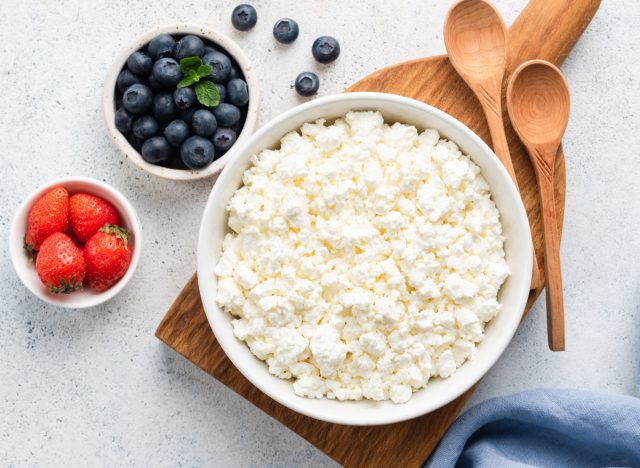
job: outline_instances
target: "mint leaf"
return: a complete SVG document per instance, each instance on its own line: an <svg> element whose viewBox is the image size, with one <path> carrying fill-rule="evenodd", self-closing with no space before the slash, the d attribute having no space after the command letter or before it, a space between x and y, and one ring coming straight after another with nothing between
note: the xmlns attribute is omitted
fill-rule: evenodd
<svg viewBox="0 0 640 468"><path fill-rule="evenodd" d="M211 65L205 64L201 64L196 70L197 74L201 77L205 77L208 76L212 73L213 69Z"/></svg>
<svg viewBox="0 0 640 468"><path fill-rule="evenodd" d="M199 66L203 65L202 59L197 56L193 56L189 57L186 57L180 60L180 68L182 72L186 74L190 70L197 70Z"/></svg>
<svg viewBox="0 0 640 468"><path fill-rule="evenodd" d="M195 86L195 90L196 96L199 102L204 105L208 107L213 107L217 106L220 102L220 95L218 90L214 83L207 80L198 82Z"/></svg>
<svg viewBox="0 0 640 468"><path fill-rule="evenodd" d="M195 69L188 69L185 73L185 75L181 81L177 84L177 88L183 88L192 85L196 83L200 80L200 76Z"/></svg>

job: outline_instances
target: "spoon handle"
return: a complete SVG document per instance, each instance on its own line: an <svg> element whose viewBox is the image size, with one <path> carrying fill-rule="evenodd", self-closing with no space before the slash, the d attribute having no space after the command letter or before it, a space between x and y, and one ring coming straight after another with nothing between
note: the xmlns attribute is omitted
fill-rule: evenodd
<svg viewBox="0 0 640 468"><path fill-rule="evenodd" d="M553 162L555 153L549 157L543 153L546 151L550 152L553 150L534 148L532 160L535 170L539 188L543 224L545 257L546 289L547 317L548 338L549 348L553 351L563 351L565 347L564 316L562 282L559 248L560 243L558 230L556 222L555 204L553 184ZM558 151L556 147L553 151Z"/></svg>
<svg viewBox="0 0 640 468"><path fill-rule="evenodd" d="M489 92L485 93L481 91L478 96L484 111L488 124L492 140L492 145L495 153L506 169L519 192L518 184L504 128L504 124L502 116L502 107L499 99L491 98ZM533 253L533 262L531 284L531 290L537 290L543 288L543 282L541 278L536 254L534 248Z"/></svg>

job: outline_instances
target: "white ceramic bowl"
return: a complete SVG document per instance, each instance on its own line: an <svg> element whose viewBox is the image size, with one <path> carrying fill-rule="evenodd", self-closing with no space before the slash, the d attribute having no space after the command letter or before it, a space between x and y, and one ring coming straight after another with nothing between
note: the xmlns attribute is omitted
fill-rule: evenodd
<svg viewBox="0 0 640 468"><path fill-rule="evenodd" d="M140 36L117 56L108 72L104 84L102 100L105 123L116 146L120 149L127 159L140 168L156 176L167 179L179 181L197 180L209 177L219 173L227 162L236 154L238 148L248 139L255 129L257 123L259 98L258 93L258 80L255 70L242 50L235 42L228 37L206 26L180 23L159 28ZM142 157L139 152L132 147L123 134L119 132L115 126L115 94L117 77L130 54L146 45L152 39L158 35L165 33L175 35L193 34L210 41L227 51L236 61L240 67L247 83L250 96L245 123L233 147L220 158L214 161L208 166L200 170L176 169L168 168L148 163Z"/></svg>
<svg viewBox="0 0 640 468"><path fill-rule="evenodd" d="M67 308L85 308L95 306L111 299L123 289L135 272L140 256L142 236L140 222L132 205L122 194L110 185L95 179L83 177L66 177L48 182L28 195L19 207L12 221L10 232L10 254L14 268L23 283L34 295L47 302L54 305ZM67 189L71 195L78 192L84 192L98 196L111 203L119 213L123 226L131 233L129 244L132 250L131 263L125 275L114 285L109 289L103 292L95 292L88 288L68 294L51 294L39 279L35 268L35 264L29 257L23 247L23 241L26 230L28 214L34 203L51 188L61 186Z"/></svg>
<svg viewBox="0 0 640 468"><path fill-rule="evenodd" d="M312 101L294 108L276 118L257 131L237 152L218 178L206 205L200 229L197 255L199 288L208 320L222 348L241 373L268 396L299 413L328 422L351 425L375 425L392 423L414 418L442 407L472 387L494 364L508 345L520 321L528 297L532 265L532 248L528 220L518 192L506 171L490 148L473 132L448 114L418 101L394 95L377 93L347 93ZM213 272L219 257L223 238L228 231L226 206L230 198L241 183L242 174L250 165L249 157L263 149L276 146L283 135L321 117L329 120L343 115L352 110L379 110L388 122L400 122L415 125L418 129L435 128L444 136L457 143L464 153L468 154L479 167L491 188L492 196L500 212L505 238L506 258L512 273L502 287L498 298L504 309L486 326L486 336L479 345L474 359L466 362L448 379L433 378L424 389L415 393L408 403L397 405L391 402L357 401L340 401L324 399L309 399L297 396L293 391L292 383L269 374L266 364L253 355L245 343L237 340L233 334L230 316L216 305L216 278Z"/></svg>

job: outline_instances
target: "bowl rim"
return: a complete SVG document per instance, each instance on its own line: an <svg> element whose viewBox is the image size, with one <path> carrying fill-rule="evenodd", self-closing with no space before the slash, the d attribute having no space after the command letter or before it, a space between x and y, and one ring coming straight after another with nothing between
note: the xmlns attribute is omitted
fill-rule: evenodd
<svg viewBox="0 0 640 468"><path fill-rule="evenodd" d="M279 403L301 414L330 423L357 426L391 424L415 418L439 409L460 396L478 382L498 360L511 341L518 327L529 296L529 287L532 268L532 243L530 235L521 239L524 258L521 266L524 277L521 285L514 286L520 293L514 306L514 317L510 318L509 327L501 331L503 338L499 343L497 339L492 354L483 356L483 361L473 367L473 372L464 383L444 397L413 411L401 411L402 405L398 405L398 411L383 417L373 411L374 417L355 419L339 414L325 413L311 408L303 403L304 398L291 399L276 392L268 385L263 385L258 377L248 371L242 361L242 356L234 354L232 342L239 342L233 334L222 333L216 326L221 314L230 321L228 314L218 308L212 284L207 284L208 275L213 270L207 266L212 262L204 257L206 243L211 241L205 237L208 230L207 225L217 198L223 196L225 184L229 184L230 170L223 170L213 187L204 210L199 232L197 259L198 265L197 271L199 289L206 316L212 330L226 355L236 367L254 386ZM413 107L431 114L467 135L472 141L490 160L494 170L498 172L517 208L517 213L510 214L518 225L530 232L529 224L524 205L517 189L506 170L490 147L474 132L452 116L441 110L420 101L398 95L373 92L350 92L316 99L297 106L281 114L263 126L247 141L238 150L235 157L227 167L231 168L235 164L240 164L249 147L291 118L309 109L340 101L351 102L355 105L373 100L378 102L370 106L380 108L389 102ZM279 378L271 375L274 380Z"/></svg>
<svg viewBox="0 0 640 468"><path fill-rule="evenodd" d="M105 182L93 178L81 176L68 176L51 180L41 185L29 193L20 204L15 212L11 222L9 238L9 249L13 267L20 280L31 293L40 299L52 305L70 309L83 309L96 306L108 301L117 295L128 283L134 274L140 260L142 243L142 230L140 221L133 206L123 194L115 188ZM47 294L34 285L21 266L21 256L24 255L22 240L24 236L25 227L21 221L28 216L28 212L39 197L52 188L76 183L83 184L92 187L97 187L109 193L120 204L116 208L121 216L128 221L127 229L132 231L135 241L130 264L126 273L118 282L106 291L89 296L82 296L84 300L80 303L72 302L73 294L64 297L68 299L62 302L57 295ZM91 189L86 191L91 193Z"/></svg>
<svg viewBox="0 0 640 468"><path fill-rule="evenodd" d="M187 22L179 22L164 25L146 32L138 36L119 52L110 66L103 84L102 99L103 117L111 138L124 157L139 168L155 176L165 179L179 181L190 181L204 179L218 174L232 157L238 147L251 136L257 125L259 101L259 86L255 69L246 55L238 44L226 35L208 26ZM223 48L234 58L242 70L249 89L250 99L244 126L232 148L205 168L198 170L168 168L149 163L144 160L138 151L134 149L123 134L119 132L115 126L115 93L117 77L130 54L144 46L152 39L161 34L171 34L176 35L193 34L211 41Z"/></svg>

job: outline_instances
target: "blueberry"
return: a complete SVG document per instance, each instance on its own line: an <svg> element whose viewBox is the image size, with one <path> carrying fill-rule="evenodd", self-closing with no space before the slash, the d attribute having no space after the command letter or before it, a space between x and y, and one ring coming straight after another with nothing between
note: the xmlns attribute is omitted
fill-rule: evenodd
<svg viewBox="0 0 640 468"><path fill-rule="evenodd" d="M123 69L119 74L116 81L117 89L122 93L133 84L142 84L143 82L141 78L135 75L128 69Z"/></svg>
<svg viewBox="0 0 640 468"><path fill-rule="evenodd" d="M203 55L205 55L211 52L216 52L217 50L213 47L209 45L205 45L203 51Z"/></svg>
<svg viewBox="0 0 640 468"><path fill-rule="evenodd" d="M134 84L127 88L123 95L123 106L130 112L137 114L142 114L146 112L151 108L153 101L153 93L148 87L142 84Z"/></svg>
<svg viewBox="0 0 640 468"><path fill-rule="evenodd" d="M149 76L149 85L152 90L157 91L161 91L166 90L171 88L166 86L165 86L160 83L157 79L152 72Z"/></svg>
<svg viewBox="0 0 640 468"><path fill-rule="evenodd" d="M233 145L236 141L237 137L236 131L233 128L219 127L215 132L212 139L215 148L219 155L220 155L228 151Z"/></svg>
<svg viewBox="0 0 640 468"><path fill-rule="evenodd" d="M251 29L256 25L257 21L257 13L254 7L248 4L240 4L234 8L231 19L232 25L237 29L241 31L247 31Z"/></svg>
<svg viewBox="0 0 640 468"><path fill-rule="evenodd" d="M194 56L202 57L204 53L204 44L201 38L197 36L193 35L187 35L180 39L177 43L175 50L175 58L179 61L184 58Z"/></svg>
<svg viewBox="0 0 640 468"><path fill-rule="evenodd" d="M202 58L203 63L210 65L213 69L209 77L214 83L222 83L228 78L231 68L231 60L223 53L214 51L207 54Z"/></svg>
<svg viewBox="0 0 640 468"><path fill-rule="evenodd" d="M190 169L200 169L210 164L214 160L215 154L215 149L213 143L208 139L201 136L191 136L182 144L180 153L182 162Z"/></svg>
<svg viewBox="0 0 640 468"><path fill-rule="evenodd" d="M239 78L236 78L229 81L226 86L227 96L227 101L232 104L241 107L245 106L249 101L249 94L247 84L245 81Z"/></svg>
<svg viewBox="0 0 640 468"><path fill-rule="evenodd" d="M158 135L159 131L159 126L157 121L152 117L148 115L145 115L140 117L133 122L132 129L134 135L141 140L145 140L157 135Z"/></svg>
<svg viewBox="0 0 640 468"><path fill-rule="evenodd" d="M153 65L153 61L149 56L142 52L137 51L132 54L128 58L126 63L129 70L137 75L144 76L148 75L151 71Z"/></svg>
<svg viewBox="0 0 640 468"><path fill-rule="evenodd" d="M183 121L187 124L190 125L192 121L193 117L194 114L197 109L196 107L190 107L192 108L181 110L179 110L177 117L179 119Z"/></svg>
<svg viewBox="0 0 640 468"><path fill-rule="evenodd" d="M226 97L226 89L224 85L219 83L216 83L215 85L218 90L220 97L220 102L224 102Z"/></svg>
<svg viewBox="0 0 640 468"><path fill-rule="evenodd" d="M191 124L193 130L195 134L208 137L212 135L215 131L217 127L217 123L216 118L213 113L207 110L203 109L199 109L194 113Z"/></svg>
<svg viewBox="0 0 640 468"><path fill-rule="evenodd" d="M175 90L173 94L173 98L176 105L179 109L188 109L196 104L196 96L193 88L189 87L181 88Z"/></svg>
<svg viewBox="0 0 640 468"><path fill-rule="evenodd" d="M171 57L173 55L176 43L173 37L167 34L163 34L156 37L149 42L147 49L148 53L152 60L156 61L161 58L167 57Z"/></svg>
<svg viewBox="0 0 640 468"><path fill-rule="evenodd" d="M274 36L277 41L283 44L288 44L294 42L297 38L299 34L299 29L298 24L293 20L288 18L284 18L277 21L274 26L273 31Z"/></svg>
<svg viewBox="0 0 640 468"><path fill-rule="evenodd" d="M180 69L178 62L172 58L162 58L154 63L152 73L159 84L168 88L174 88L181 79L182 79L183 75Z"/></svg>
<svg viewBox="0 0 640 468"><path fill-rule="evenodd" d="M311 96L317 93L320 84L318 76L312 72L301 72L297 77L295 81L295 88L298 94L306 97Z"/></svg>
<svg viewBox="0 0 640 468"><path fill-rule="evenodd" d="M154 137L147 139L142 146L141 153L144 160L150 163L155 164L168 161L171 159L173 151L172 148L164 136L154 136Z"/></svg>
<svg viewBox="0 0 640 468"><path fill-rule="evenodd" d="M132 116L125 108L121 107L116 110L115 115L115 125L118 130L122 133L126 135L131 129L132 123Z"/></svg>
<svg viewBox="0 0 640 468"><path fill-rule="evenodd" d="M337 40L330 36L321 36L315 40L312 46L312 54L317 61L321 63L328 63L337 59L340 53L340 46Z"/></svg>
<svg viewBox="0 0 640 468"><path fill-rule="evenodd" d="M241 114L240 110L234 105L226 103L222 103L213 109L213 112L219 125L227 127L233 126L235 124L240 120Z"/></svg>
<svg viewBox="0 0 640 468"><path fill-rule="evenodd" d="M145 140L141 139L137 137L132 133L128 135L127 139L131 145L136 151L140 153Z"/></svg>
<svg viewBox="0 0 640 468"><path fill-rule="evenodd" d="M244 76L237 65L238 64L233 63L232 62L231 67L229 74L227 78L229 80L236 78L244 78Z"/></svg>
<svg viewBox="0 0 640 468"><path fill-rule="evenodd" d="M189 137L190 133L189 126L183 121L178 119L173 121L165 127L164 131L164 135L168 142L174 147L178 147Z"/></svg>
<svg viewBox="0 0 640 468"><path fill-rule="evenodd" d="M172 94L167 92L161 92L156 95L153 100L153 114L159 122L168 122L172 120L176 117L178 110L174 102Z"/></svg>

